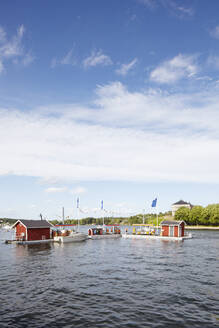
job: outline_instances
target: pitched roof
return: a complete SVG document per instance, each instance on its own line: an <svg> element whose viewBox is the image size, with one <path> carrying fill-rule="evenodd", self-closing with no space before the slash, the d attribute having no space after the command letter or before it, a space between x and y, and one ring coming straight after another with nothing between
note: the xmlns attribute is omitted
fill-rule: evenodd
<svg viewBox="0 0 219 328"><path fill-rule="evenodd" d="M182 200L179 201L171 205L191 205L191 204Z"/></svg>
<svg viewBox="0 0 219 328"><path fill-rule="evenodd" d="M11 227L14 228L19 222L21 223L27 228L49 228L54 226L47 221L45 220L25 220L21 219L23 220L19 220Z"/></svg>
<svg viewBox="0 0 219 328"><path fill-rule="evenodd" d="M164 225L177 225L177 226L181 224L182 222L186 223L183 221L169 220L164 220L159 224Z"/></svg>

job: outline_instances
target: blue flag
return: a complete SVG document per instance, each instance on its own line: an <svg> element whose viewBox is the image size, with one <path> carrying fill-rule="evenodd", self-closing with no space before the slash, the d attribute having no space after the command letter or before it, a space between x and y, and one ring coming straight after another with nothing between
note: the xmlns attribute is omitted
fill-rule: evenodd
<svg viewBox="0 0 219 328"><path fill-rule="evenodd" d="M77 199L77 208L79 208L79 196Z"/></svg>
<svg viewBox="0 0 219 328"><path fill-rule="evenodd" d="M152 207L156 207L157 202L157 198L155 198L152 202L151 208Z"/></svg>
<svg viewBox="0 0 219 328"><path fill-rule="evenodd" d="M101 210L103 210L103 199L101 202Z"/></svg>

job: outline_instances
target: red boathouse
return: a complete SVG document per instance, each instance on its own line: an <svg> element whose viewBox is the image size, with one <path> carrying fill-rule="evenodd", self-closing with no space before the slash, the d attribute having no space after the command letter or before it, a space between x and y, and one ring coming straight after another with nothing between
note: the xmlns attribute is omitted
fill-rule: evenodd
<svg viewBox="0 0 219 328"><path fill-rule="evenodd" d="M51 239L51 228L54 226L45 220L19 220L11 227L16 229L16 240L19 241L35 241L46 240Z"/></svg>
<svg viewBox="0 0 219 328"><path fill-rule="evenodd" d="M163 220L160 225L161 225L161 236L176 237L184 237L185 223L184 221L165 220L164 220Z"/></svg>

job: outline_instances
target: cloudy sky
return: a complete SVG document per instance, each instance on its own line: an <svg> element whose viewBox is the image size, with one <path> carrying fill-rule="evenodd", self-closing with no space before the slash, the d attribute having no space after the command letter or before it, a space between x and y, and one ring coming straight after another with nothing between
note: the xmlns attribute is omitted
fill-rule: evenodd
<svg viewBox="0 0 219 328"><path fill-rule="evenodd" d="M76 217L76 198L80 197L81 216L100 215L100 203L103 198L105 212L124 215L151 211L151 201L158 196L158 211L168 211L172 203L180 199L203 205L218 202L219 188L219 1L177 0L63 0L18 0L0 2L0 197L0 217L30 218L37 219L40 212L47 218L56 218L61 215L61 207L65 206L66 216Z"/></svg>

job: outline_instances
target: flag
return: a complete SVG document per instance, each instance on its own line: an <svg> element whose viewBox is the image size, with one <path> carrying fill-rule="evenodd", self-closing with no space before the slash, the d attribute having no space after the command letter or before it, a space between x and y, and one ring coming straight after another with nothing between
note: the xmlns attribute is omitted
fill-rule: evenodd
<svg viewBox="0 0 219 328"><path fill-rule="evenodd" d="M103 210L103 199L101 202L101 210Z"/></svg>
<svg viewBox="0 0 219 328"><path fill-rule="evenodd" d="M157 198L155 198L152 202L151 208L152 207L156 207L157 202Z"/></svg>
<svg viewBox="0 0 219 328"><path fill-rule="evenodd" d="M77 208L79 208L79 196L77 199Z"/></svg>

